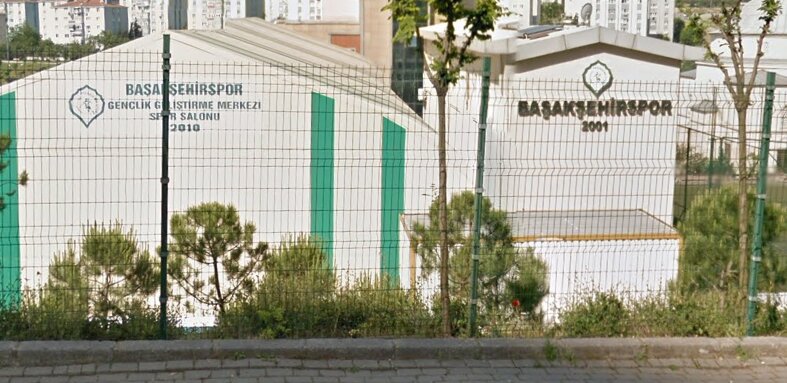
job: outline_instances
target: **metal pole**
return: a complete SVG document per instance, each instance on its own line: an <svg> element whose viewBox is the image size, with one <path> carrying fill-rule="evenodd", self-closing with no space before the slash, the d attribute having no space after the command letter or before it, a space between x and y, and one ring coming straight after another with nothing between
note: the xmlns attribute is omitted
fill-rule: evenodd
<svg viewBox="0 0 787 383"><path fill-rule="evenodd" d="M80 9L81 9L81 25L82 33L81 40L81 44L84 45L86 40L86 36L85 17L85 9L83 5Z"/></svg>
<svg viewBox="0 0 787 383"><path fill-rule="evenodd" d="M691 129L687 129L686 159L684 179L684 185L683 208L681 213L681 217L685 216L686 211L688 208L688 198L689 176L689 166L691 150Z"/></svg>
<svg viewBox="0 0 787 383"><path fill-rule="evenodd" d="M762 232L764 217L767 180L768 154L769 150L775 83L775 73L767 72L765 102L763 116L763 128L759 158L759 169L756 198L754 231L752 248L753 251L751 261L749 277L748 307L747 320L747 336L753 336L753 322L755 314L757 299L757 281L759 266L761 261L762 249Z"/></svg>
<svg viewBox="0 0 787 383"><path fill-rule="evenodd" d="M709 159L708 182L708 190L712 189L713 185L714 162L715 137L711 136L710 141L710 155Z"/></svg>
<svg viewBox="0 0 787 383"><path fill-rule="evenodd" d="M7 0L4 4L5 27L5 45L6 61L10 61L10 30L8 22L9 22L8 17L9 13L8 12L8 5ZM11 65L9 64L7 63L7 65Z"/></svg>
<svg viewBox="0 0 787 383"><path fill-rule="evenodd" d="M161 339L167 339L167 302L168 298L167 279L168 235L168 185L169 181L168 172L169 128L170 105L169 105L170 61L171 56L170 51L170 35L164 33L163 37L162 94L162 163L161 190L161 249L160 253L161 259L161 276L160 309L159 333Z"/></svg>
<svg viewBox="0 0 787 383"><path fill-rule="evenodd" d="M220 29L222 29L223 31L225 24L225 1L227 0L221 0L221 10L220 25Z"/></svg>
<svg viewBox="0 0 787 383"><path fill-rule="evenodd" d="M486 128L491 70L491 58L485 57L483 63L483 70L482 89L478 136L476 180L474 208L475 208L474 218L473 245L472 261L471 284L470 311L469 316L469 333L471 337L476 336L476 326L478 307L478 272L480 260L480 232L483 191L483 179L485 151Z"/></svg>
<svg viewBox="0 0 787 383"><path fill-rule="evenodd" d="M709 161L708 178L708 190L712 189L713 185L714 167L714 153L716 124L717 122L718 108L716 104L717 92L715 86L713 89L713 110L711 132L711 144Z"/></svg>

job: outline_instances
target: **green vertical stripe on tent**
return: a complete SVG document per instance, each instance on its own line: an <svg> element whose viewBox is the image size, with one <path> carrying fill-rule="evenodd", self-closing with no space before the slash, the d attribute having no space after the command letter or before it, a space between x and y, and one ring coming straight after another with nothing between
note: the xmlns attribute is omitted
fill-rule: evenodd
<svg viewBox="0 0 787 383"><path fill-rule="evenodd" d="M333 268L333 241L334 235L333 231L334 211L334 110L335 102L332 98L316 93L312 93L311 106L311 233L321 241L328 257L327 262L329 266Z"/></svg>
<svg viewBox="0 0 787 383"><path fill-rule="evenodd" d="M0 173L0 192L5 206L0 213L0 307L8 307L19 302L21 295L20 262L19 217L18 195L17 188L18 177L15 96L14 92L0 96L0 134L10 137L11 141L9 146L0 158L7 166Z"/></svg>
<svg viewBox="0 0 787 383"><path fill-rule="evenodd" d="M381 245L381 272L395 281L399 279L399 217L404 209L405 146L405 129L384 117L383 122L382 153L382 188Z"/></svg>

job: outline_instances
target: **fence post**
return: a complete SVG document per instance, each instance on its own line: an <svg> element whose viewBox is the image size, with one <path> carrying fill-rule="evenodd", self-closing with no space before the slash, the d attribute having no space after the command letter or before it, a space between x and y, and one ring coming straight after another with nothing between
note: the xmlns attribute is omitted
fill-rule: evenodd
<svg viewBox="0 0 787 383"><path fill-rule="evenodd" d="M710 155L709 159L708 180L708 190L711 190L713 187L714 162L715 137L711 135L710 142Z"/></svg>
<svg viewBox="0 0 787 383"><path fill-rule="evenodd" d="M162 87L162 109L161 113L162 119L162 175L160 180L161 184L161 244L160 248L161 264L160 270L161 274L161 279L159 333L160 339L167 339L167 329L168 325L167 314L167 302L168 298L167 279L168 235L168 185L169 181L168 170L169 128L169 123L170 107L169 103L170 61L171 56L170 49L170 34L163 34L163 44Z"/></svg>
<svg viewBox="0 0 787 383"><path fill-rule="evenodd" d="M687 129L686 158L685 170L684 179L683 208L681 212L681 218L685 217L688 206L688 195L689 179L689 175L690 167L689 167L691 151L691 128Z"/></svg>
<svg viewBox="0 0 787 383"><path fill-rule="evenodd" d="M753 250L750 268L749 281L747 323L747 336L753 336L753 323L757 300L757 280L762 251L762 231L763 225L766 193L768 158L770 139L775 83L775 73L767 72L765 102L763 116L763 129L759 157L759 165L755 213L755 218L752 249Z"/></svg>
<svg viewBox="0 0 787 383"><path fill-rule="evenodd" d="M714 168L714 159L715 139L717 119L718 112L717 97L717 91L715 86L713 89L713 97L712 101L713 112L711 126L710 147L710 151L708 173L708 190L711 190L713 186Z"/></svg>
<svg viewBox="0 0 787 383"><path fill-rule="evenodd" d="M478 307L478 273L480 258L480 241L481 209L483 194L483 179L485 151L486 126L488 106L491 71L491 58L485 57L483 61L483 66L482 89L479 122L477 154L477 163L474 207L473 242L470 307L469 320L469 333L471 337L476 336L476 326Z"/></svg>

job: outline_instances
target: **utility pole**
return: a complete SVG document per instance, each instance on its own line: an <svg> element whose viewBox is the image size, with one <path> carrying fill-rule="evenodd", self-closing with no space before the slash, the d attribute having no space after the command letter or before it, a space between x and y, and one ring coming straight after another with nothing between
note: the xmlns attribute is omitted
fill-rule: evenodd
<svg viewBox="0 0 787 383"><path fill-rule="evenodd" d="M81 44L84 45L86 40L85 14L85 9L83 4L80 8L81 12L81 32L82 30L81 37Z"/></svg>
<svg viewBox="0 0 787 383"><path fill-rule="evenodd" d="M225 24L225 1L227 0L220 0L221 2L221 10L220 23L220 27L223 31Z"/></svg>
<svg viewBox="0 0 787 383"><path fill-rule="evenodd" d="M6 61L10 61L10 31L8 21L8 14L9 16L8 9L8 2L4 1L5 28L5 50L6 55L5 57Z"/></svg>

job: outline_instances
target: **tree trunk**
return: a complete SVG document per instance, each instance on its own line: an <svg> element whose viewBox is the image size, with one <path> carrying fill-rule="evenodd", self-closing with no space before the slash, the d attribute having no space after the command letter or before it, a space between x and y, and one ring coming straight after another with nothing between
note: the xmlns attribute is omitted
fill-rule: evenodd
<svg viewBox="0 0 787 383"><path fill-rule="evenodd" d="M217 301L219 308L220 314L224 314L225 310L225 305L224 298L221 291L218 267L218 258L213 256L213 268L214 272L215 284L217 295Z"/></svg>
<svg viewBox="0 0 787 383"><path fill-rule="evenodd" d="M739 228L739 285L742 290L746 288L747 282L747 261L749 249L749 224L748 183L747 148L747 108L740 108L737 110L738 120L738 137L739 141L738 152L738 164L739 182L738 189L739 193L738 204Z"/></svg>
<svg viewBox="0 0 787 383"><path fill-rule="evenodd" d="M446 98L447 88L436 87L438 102L438 141L439 163L439 185L438 204L439 208L440 270L440 289L442 308L443 336L450 337L452 333L450 305L449 282L449 260L447 202L447 175L446 130Z"/></svg>

